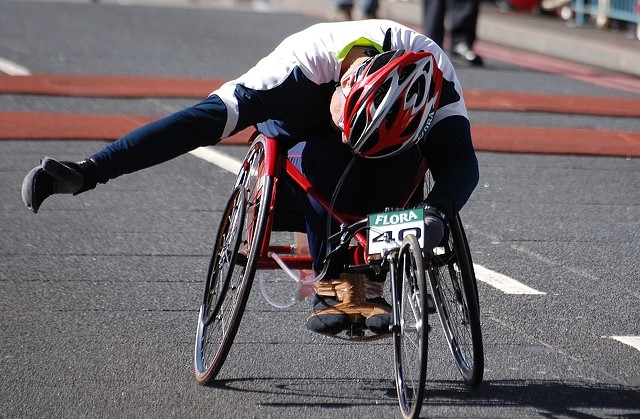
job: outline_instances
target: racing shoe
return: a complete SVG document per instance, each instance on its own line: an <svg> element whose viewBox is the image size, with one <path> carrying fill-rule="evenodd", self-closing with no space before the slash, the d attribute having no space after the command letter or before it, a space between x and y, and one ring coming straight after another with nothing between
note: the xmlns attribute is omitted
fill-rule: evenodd
<svg viewBox="0 0 640 419"><path fill-rule="evenodd" d="M351 323L349 317L346 313L331 308L340 303L335 296L323 296L316 294L313 298L312 304L313 308L313 312L306 318L306 326L308 330L318 333L330 335L335 335L350 328Z"/></svg>
<svg viewBox="0 0 640 419"><path fill-rule="evenodd" d="M306 323L309 330L320 333L334 335L344 331L351 332L352 327L366 326L372 332L377 334L389 332L389 326L391 322L390 306L381 296L384 282L371 281L366 274L344 273L337 279L319 282L316 296L314 300L314 311L307 319Z"/></svg>
<svg viewBox="0 0 640 419"><path fill-rule="evenodd" d="M97 168L94 162L89 159L76 163L65 161L59 162L46 156L42 161L40 165L32 169L25 177L23 181L21 190L23 202L33 213L37 213L43 201L48 197L54 194L71 194L76 195L96 187L97 181Z"/></svg>
<svg viewBox="0 0 640 419"><path fill-rule="evenodd" d="M393 318L392 320L391 306L383 297L379 296L380 297L369 298L366 300L368 305L372 308L371 314L365 319L365 324L370 331L376 334L381 334L390 333L390 327L392 324Z"/></svg>

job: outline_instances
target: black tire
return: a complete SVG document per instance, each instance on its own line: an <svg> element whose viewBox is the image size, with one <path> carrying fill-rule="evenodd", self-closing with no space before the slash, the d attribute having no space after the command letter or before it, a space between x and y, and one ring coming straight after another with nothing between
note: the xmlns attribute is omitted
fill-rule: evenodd
<svg viewBox="0 0 640 419"><path fill-rule="evenodd" d="M227 204L218 232L206 279L203 300L199 314L194 359L195 380L204 385L218 374L227 357L240 324L250 291L263 241L273 188L273 178L263 174L265 151L263 142L258 140L251 147L238 175L235 188Z"/></svg>
<svg viewBox="0 0 640 419"><path fill-rule="evenodd" d="M429 258L428 275L435 304L446 339L456 364L465 381L472 386L476 386L482 381L484 370L484 358L480 319L479 303L476 279L465 233L460 219L457 214L449 224L449 237L444 247L436 248Z"/></svg>
<svg viewBox="0 0 640 419"><path fill-rule="evenodd" d="M399 322L394 329L393 339L395 376L397 394L401 412L404 418L416 418L420 413L424 397L426 376L428 348L428 334L427 291L426 279L422 251L415 235L407 235L403 241L398 256L396 290L398 305L394 309Z"/></svg>

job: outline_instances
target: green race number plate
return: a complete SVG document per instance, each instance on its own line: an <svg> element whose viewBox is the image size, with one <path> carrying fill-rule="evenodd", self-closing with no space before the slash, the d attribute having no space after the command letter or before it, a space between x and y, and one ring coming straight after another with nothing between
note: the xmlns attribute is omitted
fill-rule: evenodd
<svg viewBox="0 0 640 419"><path fill-rule="evenodd" d="M424 211L421 207L417 209L413 209L393 211L371 214L368 217L369 228L368 235L368 253L371 255L380 254L386 249L398 247L406 236L410 234L415 235L419 242L421 247L424 247Z"/></svg>

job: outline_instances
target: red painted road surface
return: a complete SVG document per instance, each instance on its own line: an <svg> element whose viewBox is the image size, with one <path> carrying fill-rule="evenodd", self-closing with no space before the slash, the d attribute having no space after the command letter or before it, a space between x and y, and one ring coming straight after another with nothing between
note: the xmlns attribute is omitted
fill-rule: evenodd
<svg viewBox="0 0 640 419"><path fill-rule="evenodd" d="M29 76L0 76L0 94L13 94L85 97L134 98L153 97L202 99L222 84L223 80L207 80L147 77L95 76L75 76L40 74ZM640 132L569 128L500 126L474 125L473 130L474 145L480 151L569 154L640 157ZM133 129L157 118L161 115L92 115L19 112L0 112L0 140L93 140L112 141ZM544 112L640 118L640 99L576 96L487 91L467 89L464 94L469 110L483 110L529 112ZM250 130L245 131L224 141L228 143L246 143Z"/></svg>

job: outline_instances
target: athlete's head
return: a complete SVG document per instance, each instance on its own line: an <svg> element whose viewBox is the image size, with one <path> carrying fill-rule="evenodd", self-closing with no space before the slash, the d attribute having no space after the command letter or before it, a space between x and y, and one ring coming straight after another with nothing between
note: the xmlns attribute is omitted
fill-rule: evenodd
<svg viewBox="0 0 640 419"><path fill-rule="evenodd" d="M343 139L360 157L381 158L397 154L417 142L428 128L433 118L440 96L442 81L442 75L432 54L427 52L388 51L365 60L357 60L343 76L336 88L332 105L333 122L344 132ZM343 101L343 106L335 106L340 97ZM336 108L342 108L342 114L335 114Z"/></svg>

